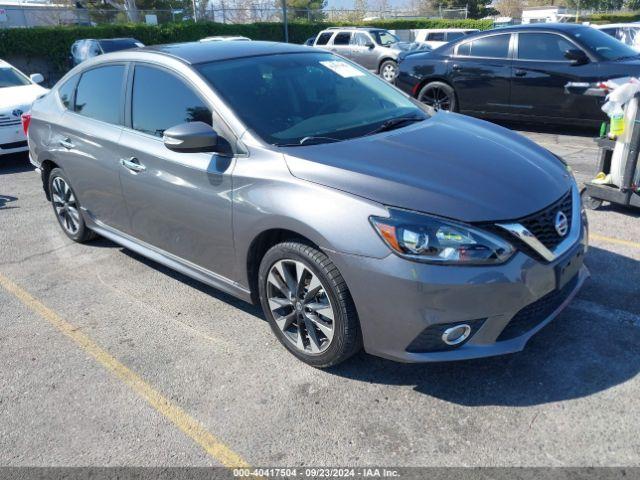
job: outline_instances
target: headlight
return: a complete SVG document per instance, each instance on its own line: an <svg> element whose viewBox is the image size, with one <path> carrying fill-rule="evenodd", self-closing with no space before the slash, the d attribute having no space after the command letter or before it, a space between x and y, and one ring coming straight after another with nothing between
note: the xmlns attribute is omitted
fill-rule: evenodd
<svg viewBox="0 0 640 480"><path fill-rule="evenodd" d="M370 217L372 225L387 245L396 253L405 258L429 263L442 264L465 264L469 265L496 264L504 263L512 256L515 251L514 247L507 242L496 236L473 227L427 215L398 209L389 209L391 217Z"/></svg>

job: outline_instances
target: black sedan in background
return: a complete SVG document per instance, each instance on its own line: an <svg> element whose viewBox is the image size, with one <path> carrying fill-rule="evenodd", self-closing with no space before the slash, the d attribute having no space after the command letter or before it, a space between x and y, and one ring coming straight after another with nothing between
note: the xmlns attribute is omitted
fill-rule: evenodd
<svg viewBox="0 0 640 480"><path fill-rule="evenodd" d="M640 58L636 51L600 31L588 26L569 24L534 24L481 32L429 52L407 54L400 63L397 86L421 101L437 109L451 110L479 117L506 120L518 120L591 126L598 126L606 117L601 110L602 98L566 93L565 86L570 82L595 82L615 78L640 75Z"/></svg>

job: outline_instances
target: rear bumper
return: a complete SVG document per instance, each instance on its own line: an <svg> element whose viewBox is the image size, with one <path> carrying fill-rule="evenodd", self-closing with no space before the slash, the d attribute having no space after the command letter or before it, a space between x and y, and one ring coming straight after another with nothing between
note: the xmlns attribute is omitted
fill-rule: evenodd
<svg viewBox="0 0 640 480"><path fill-rule="evenodd" d="M378 259L351 256L334 252L330 255L347 281L359 315L365 350L371 354L403 362L428 362L462 360L512 353L522 350L530 338L551 321L568 305L590 274L584 264L562 291L557 290L556 266L578 251L586 252L586 232L584 228L579 240L566 256L548 264L537 261L520 252L504 265L488 267L451 267L422 264L405 260L393 255ZM474 325L473 333L466 342L456 347L448 347L442 341L441 350L431 348L426 351L416 348L421 335L433 336L434 329L439 342L441 332L447 325L462 322ZM512 320L516 322L506 329Z"/></svg>

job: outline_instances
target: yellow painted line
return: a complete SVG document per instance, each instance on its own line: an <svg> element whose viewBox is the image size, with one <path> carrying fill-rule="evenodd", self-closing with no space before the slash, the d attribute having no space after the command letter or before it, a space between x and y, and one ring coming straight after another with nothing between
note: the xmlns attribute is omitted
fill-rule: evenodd
<svg viewBox="0 0 640 480"><path fill-rule="evenodd" d="M212 457L226 467L245 467L249 466L241 457L204 428L200 423L181 408L173 403L140 377L99 346L89 337L73 325L69 323L26 291L6 277L0 273L0 285L23 303L28 308L39 315L72 340L86 352L92 356L105 368L113 373L151 406L181 430Z"/></svg>
<svg viewBox="0 0 640 480"><path fill-rule="evenodd" d="M616 244L628 246L640 249L640 243L627 240L619 239L600 235L592 233L590 233L589 236L592 239Z"/></svg>

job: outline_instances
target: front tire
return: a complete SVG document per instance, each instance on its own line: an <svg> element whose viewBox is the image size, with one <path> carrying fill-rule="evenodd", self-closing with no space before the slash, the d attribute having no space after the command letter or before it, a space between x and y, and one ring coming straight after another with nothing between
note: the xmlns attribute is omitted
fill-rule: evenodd
<svg viewBox="0 0 640 480"><path fill-rule="evenodd" d="M58 168L54 168L49 175L49 190L51 197L51 201L57 220L65 234L71 239L80 243L86 242L95 238L96 234L88 228L82 216L80 204L69 182L62 169Z"/></svg>
<svg viewBox="0 0 640 480"><path fill-rule="evenodd" d="M427 84L420 90L417 99L421 102L431 107L436 111L441 110L457 112L457 104L455 91L451 86L443 82L435 81Z"/></svg>
<svg viewBox="0 0 640 480"><path fill-rule="evenodd" d="M396 61L390 60L386 60L380 65L379 74L383 79L390 83L394 82L398 75L398 66Z"/></svg>
<svg viewBox="0 0 640 480"><path fill-rule="evenodd" d="M325 368L339 364L360 350L362 343L358 319L354 304L346 284L339 271L326 255L314 247L293 240L275 245L266 253L261 262L259 272L259 292L261 305L275 335L290 352L305 363L318 368Z"/></svg>

